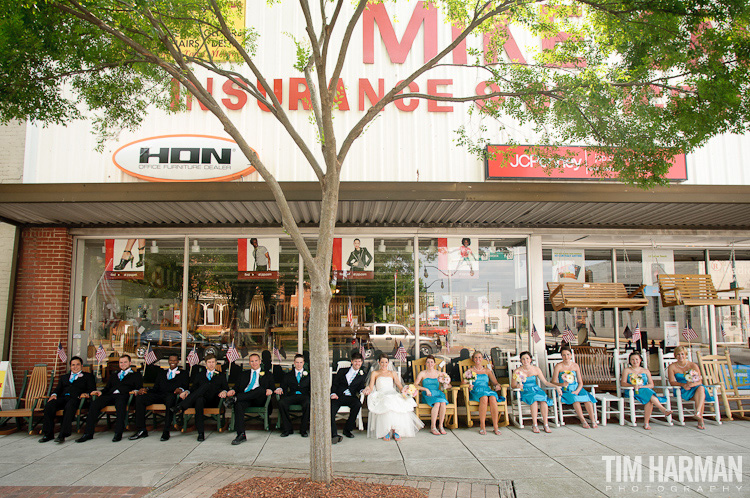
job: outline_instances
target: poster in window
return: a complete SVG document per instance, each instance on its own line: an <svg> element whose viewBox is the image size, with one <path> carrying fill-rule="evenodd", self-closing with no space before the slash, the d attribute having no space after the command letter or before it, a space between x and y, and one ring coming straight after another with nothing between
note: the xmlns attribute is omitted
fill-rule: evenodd
<svg viewBox="0 0 750 498"><path fill-rule="evenodd" d="M642 249L642 283L646 286L643 292L645 296L659 296L658 279L658 274L674 274L674 258L673 251L668 249Z"/></svg>
<svg viewBox="0 0 750 498"><path fill-rule="evenodd" d="M146 243L146 238L130 238L128 239L105 239L106 275L108 279L120 280L144 279Z"/></svg>
<svg viewBox="0 0 750 498"><path fill-rule="evenodd" d="M339 238L334 238L333 246L332 269L335 279L362 280L370 280L374 278L374 238L370 237L341 237Z"/></svg>
<svg viewBox="0 0 750 498"><path fill-rule="evenodd" d="M280 245L279 238L242 238L238 239L238 279L243 280L274 280L278 279Z"/></svg>
<svg viewBox="0 0 750 498"><path fill-rule="evenodd" d="M552 278L554 282L585 282L585 257L583 249L567 248L553 248L551 257L553 273Z"/></svg>
<svg viewBox="0 0 750 498"><path fill-rule="evenodd" d="M475 279L479 277L479 261L478 240L470 237L452 237L448 238L438 238L438 266L443 278L460 279Z"/></svg>

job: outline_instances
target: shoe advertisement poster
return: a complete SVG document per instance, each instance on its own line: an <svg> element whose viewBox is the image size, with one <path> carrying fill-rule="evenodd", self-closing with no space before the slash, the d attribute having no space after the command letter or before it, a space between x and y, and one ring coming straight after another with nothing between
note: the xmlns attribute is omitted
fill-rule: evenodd
<svg viewBox="0 0 750 498"><path fill-rule="evenodd" d="M278 279L280 246L279 238L257 238L254 237L238 239L238 280L274 280Z"/></svg>
<svg viewBox="0 0 750 498"><path fill-rule="evenodd" d="M334 277L338 279L361 280L370 280L374 278L374 238L370 237L342 237L340 238L334 238L333 249L332 269Z"/></svg>
<svg viewBox="0 0 750 498"><path fill-rule="evenodd" d="M105 244L106 270L108 279L119 280L144 279L145 262L146 238L132 238L130 239L106 239Z"/></svg>
<svg viewBox="0 0 750 498"><path fill-rule="evenodd" d="M553 248L552 253L553 281L560 282L585 282L585 257L583 249L560 248Z"/></svg>

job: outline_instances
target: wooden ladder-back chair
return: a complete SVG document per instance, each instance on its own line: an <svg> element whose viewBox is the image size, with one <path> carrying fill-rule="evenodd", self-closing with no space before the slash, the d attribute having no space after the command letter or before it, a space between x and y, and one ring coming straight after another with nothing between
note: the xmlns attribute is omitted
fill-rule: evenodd
<svg viewBox="0 0 750 498"><path fill-rule="evenodd" d="M447 404L446 402L445 426L451 429L458 429L458 416L457 395L461 388L453 385L450 389L442 391L446 394ZM427 404L421 402L421 391L417 400L416 414L420 419L431 420L431 407ZM413 374L413 377L416 381L418 374L426 368L426 358L423 357L411 362ZM437 359L436 369L441 372L446 373L446 361L442 359Z"/></svg>
<svg viewBox="0 0 750 498"><path fill-rule="evenodd" d="M674 353L665 353L659 347L659 363L662 385L672 387L674 397L676 398L678 420L681 425L685 426L685 418L696 415L696 408L694 400L684 401L683 402L679 387L669 385L668 369L670 365L676 361ZM713 384L706 384L704 379L704 384L714 398L713 402L706 400L704 410L704 418L712 417L717 424L721 425L721 420L719 396L719 385ZM688 349L688 358L692 362L692 353Z"/></svg>
<svg viewBox="0 0 750 498"><path fill-rule="evenodd" d="M637 426L636 419L644 417L644 404L640 403L635 397L635 387L625 386L620 386L620 396L625 399L626 409L626 414L629 418L629 424L633 427ZM669 386L658 386L655 384L653 389L658 397L660 390L666 398L665 406L669 412L672 408L671 396L673 389ZM628 364L629 352L620 353L615 351L614 359L620 363L620 372L624 371ZM671 426L673 424L671 415L665 417L660 411L656 409L652 411L651 419L663 419L666 424ZM647 369L647 355L641 353L643 361L641 366Z"/></svg>
<svg viewBox="0 0 750 498"><path fill-rule="evenodd" d="M17 397L2 397L1 399L11 399L16 400L16 408L8 410L0 410L0 425L12 418L17 418L19 422L15 430L19 430L21 419L26 419L29 434L33 434L36 423L35 418L41 419L43 413L42 402L47 399L48 378L46 364L38 364L34 366L30 375L25 372L23 385L21 391L21 396Z"/></svg>
<svg viewBox="0 0 750 498"><path fill-rule="evenodd" d="M750 407L743 406L743 403L750 403L750 394L745 394L740 392L736 376L734 372L729 352L726 349L724 355L702 355L699 351L697 354L698 362L704 382L718 387L718 394L721 398L725 409L725 414L729 420L733 420L733 413L742 418L746 418L750 416ZM737 407L733 409L730 403L735 403Z"/></svg>

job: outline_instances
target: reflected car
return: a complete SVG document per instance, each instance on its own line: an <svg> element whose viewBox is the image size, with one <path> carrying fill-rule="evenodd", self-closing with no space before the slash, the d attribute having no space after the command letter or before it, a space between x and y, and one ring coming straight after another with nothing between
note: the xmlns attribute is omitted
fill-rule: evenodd
<svg viewBox="0 0 750 498"><path fill-rule="evenodd" d="M181 355L181 342L182 336L181 331L160 329L151 329L141 334L135 352L137 357L142 359L145 355L150 342L152 349L159 358L166 358L172 354ZM215 355L217 359L223 359L228 348L226 344L215 343L208 340L200 334L194 335L188 332L187 337L187 352L191 351L195 345L195 348L202 360L207 354L211 354Z"/></svg>
<svg viewBox="0 0 750 498"><path fill-rule="evenodd" d="M402 325L391 323L375 323L370 325L369 330L369 341L374 350L380 350L389 355L397 348L402 343L408 355L414 356L415 336L413 332ZM433 338L424 335L420 335L420 356L425 356L439 351L440 349Z"/></svg>

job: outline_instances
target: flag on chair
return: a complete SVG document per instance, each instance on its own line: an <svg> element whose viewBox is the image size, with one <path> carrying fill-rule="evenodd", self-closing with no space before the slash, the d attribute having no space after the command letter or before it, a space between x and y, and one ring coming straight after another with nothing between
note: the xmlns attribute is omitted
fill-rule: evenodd
<svg viewBox="0 0 750 498"><path fill-rule="evenodd" d="M575 336L571 329L566 325L566 326L562 334L562 337L564 341L570 344L575 338Z"/></svg>
<svg viewBox="0 0 750 498"><path fill-rule="evenodd" d="M696 332L694 331L689 323L686 323L685 327L682 332L682 335L685 340L689 342L698 340L698 336Z"/></svg>
<svg viewBox="0 0 750 498"><path fill-rule="evenodd" d="M348 302L347 319L349 324L353 327L353 312L351 302L351 298L349 298Z"/></svg>
<svg viewBox="0 0 750 498"><path fill-rule="evenodd" d="M62 363L66 363L67 361L67 355L65 351L62 346L61 342L59 342L57 350L57 355Z"/></svg>
<svg viewBox="0 0 750 498"><path fill-rule="evenodd" d="M199 359L198 354L197 355L195 344L194 347L190 352L187 357L187 362L189 365L191 367L199 363Z"/></svg>
<svg viewBox="0 0 750 498"><path fill-rule="evenodd" d="M641 334L640 329L639 322L638 322L634 331L632 335L632 341L635 342L639 341L641 338Z"/></svg>
<svg viewBox="0 0 750 498"><path fill-rule="evenodd" d="M231 364L240 358L239 352L237 350L234 345L234 341L233 341L230 346L226 353L226 358Z"/></svg>
<svg viewBox="0 0 750 498"><path fill-rule="evenodd" d="M540 337L535 325L532 325L532 338L533 338L535 343L539 343L541 341L541 337Z"/></svg>
<svg viewBox="0 0 750 498"><path fill-rule="evenodd" d="M726 338L726 334L727 335L723 325L723 322L720 326L720 330L723 338Z"/></svg>
<svg viewBox="0 0 750 498"><path fill-rule="evenodd" d="M281 356L279 350L276 345L274 340L273 352L273 356L274 354L278 360L279 363L281 363Z"/></svg>
<svg viewBox="0 0 750 498"><path fill-rule="evenodd" d="M395 355L395 358L402 362L405 362L407 358L406 350L405 349L402 342L400 342L397 351Z"/></svg>
<svg viewBox="0 0 750 498"><path fill-rule="evenodd" d="M102 345L100 344L97 349L95 355L97 362L101 363L107 356L107 354Z"/></svg>
<svg viewBox="0 0 750 498"><path fill-rule="evenodd" d="M152 349L149 341L148 345L147 350L144 356L144 358L146 365L150 365L156 362L157 358L155 353Z"/></svg>

